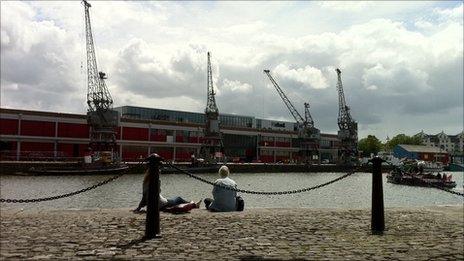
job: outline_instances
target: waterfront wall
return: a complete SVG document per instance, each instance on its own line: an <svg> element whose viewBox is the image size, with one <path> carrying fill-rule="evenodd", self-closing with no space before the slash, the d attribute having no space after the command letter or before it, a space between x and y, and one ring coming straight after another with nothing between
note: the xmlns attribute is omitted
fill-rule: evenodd
<svg viewBox="0 0 464 261"><path fill-rule="evenodd" d="M232 163L228 165L232 173L265 173L294 172L306 172L310 173L317 172L346 172L356 168L358 172L371 172L373 168L369 165L359 167L335 165L308 165L286 164L240 164ZM28 162L6 161L0 161L0 171L1 175L36 175L29 172L31 168L69 168L74 167L79 168L78 162ZM206 166L203 168L194 168L188 171L195 173L215 173L219 167L219 165L214 166ZM145 166L138 163L127 163L130 167L128 173L133 174L139 174L144 172ZM190 167L188 164L175 164L178 166L186 169ZM178 172L167 169L161 173L169 174ZM383 166L383 171L387 172L391 170L391 166Z"/></svg>

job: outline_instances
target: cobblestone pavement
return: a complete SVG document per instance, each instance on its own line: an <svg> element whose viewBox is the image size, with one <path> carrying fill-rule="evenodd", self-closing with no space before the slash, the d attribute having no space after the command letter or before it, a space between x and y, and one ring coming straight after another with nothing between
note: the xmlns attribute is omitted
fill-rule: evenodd
<svg viewBox="0 0 464 261"><path fill-rule="evenodd" d="M371 235L370 230L370 210L294 209L249 209L243 212L225 213L210 213L205 210L195 210L185 215L161 214L161 226L162 238L143 241L145 215L134 214L127 209L67 210L37 212L16 210L6 210L1 212L1 260L16 259L82 259L86 260L107 259L125 260L129 259L172 260L359 260L367 259L372 260L463 260L464 229L463 210L462 206L409 209L385 209L386 231L384 235Z"/></svg>

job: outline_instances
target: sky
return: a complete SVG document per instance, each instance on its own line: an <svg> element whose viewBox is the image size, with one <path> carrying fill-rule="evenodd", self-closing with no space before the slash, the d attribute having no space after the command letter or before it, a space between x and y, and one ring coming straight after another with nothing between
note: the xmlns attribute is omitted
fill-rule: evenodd
<svg viewBox="0 0 464 261"><path fill-rule="evenodd" d="M341 69L345 97L353 118L358 122L359 138L372 134L382 140L400 133L412 135L422 131L431 134L442 132L453 135L463 131L463 1L364 2L303 2L249 2L199 2L123 2L89 1L92 5L90 13L97 57L98 69L107 73L106 83L113 98L115 107L125 105L199 112L204 112L206 105L206 69L207 51L211 52L216 99L220 113L246 115L260 118L293 121L292 117L263 71L268 69L300 113L304 114L304 102L310 102L310 110L316 126L324 133L337 133L338 102L336 67ZM84 18L84 6L78 1L35 1L29 2L1 1L1 108L10 108L86 114L86 64Z"/></svg>

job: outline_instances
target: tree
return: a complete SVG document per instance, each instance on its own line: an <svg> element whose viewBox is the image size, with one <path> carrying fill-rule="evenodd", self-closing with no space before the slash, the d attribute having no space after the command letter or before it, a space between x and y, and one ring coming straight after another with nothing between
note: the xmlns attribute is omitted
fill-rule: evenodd
<svg viewBox="0 0 464 261"><path fill-rule="evenodd" d="M422 145L422 139L418 136L408 136L404 134L398 134L385 144L385 146L386 150L391 151L395 146L399 144L418 145Z"/></svg>
<svg viewBox="0 0 464 261"><path fill-rule="evenodd" d="M367 137L362 139L358 141L358 150L362 152L362 156L367 157L369 157L372 152L375 156L382 148L382 144L380 140L376 137L373 135L368 135Z"/></svg>

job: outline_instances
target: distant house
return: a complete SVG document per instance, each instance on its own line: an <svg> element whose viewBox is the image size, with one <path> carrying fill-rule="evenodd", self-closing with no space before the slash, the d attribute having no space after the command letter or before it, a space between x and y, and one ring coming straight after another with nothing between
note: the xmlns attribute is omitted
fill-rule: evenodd
<svg viewBox="0 0 464 261"><path fill-rule="evenodd" d="M418 137L422 140L423 144L427 146L439 148L448 152L455 155L463 155L464 151L464 131L461 132L455 135L446 135L443 131L437 134L433 135L424 133L424 130L414 135L414 136Z"/></svg>
<svg viewBox="0 0 464 261"><path fill-rule="evenodd" d="M407 145L401 144L394 147L393 151L393 155L398 158L404 158L421 160L428 161L432 161L441 162L444 164L449 164L449 153L446 151L440 148L428 146L418 145Z"/></svg>

